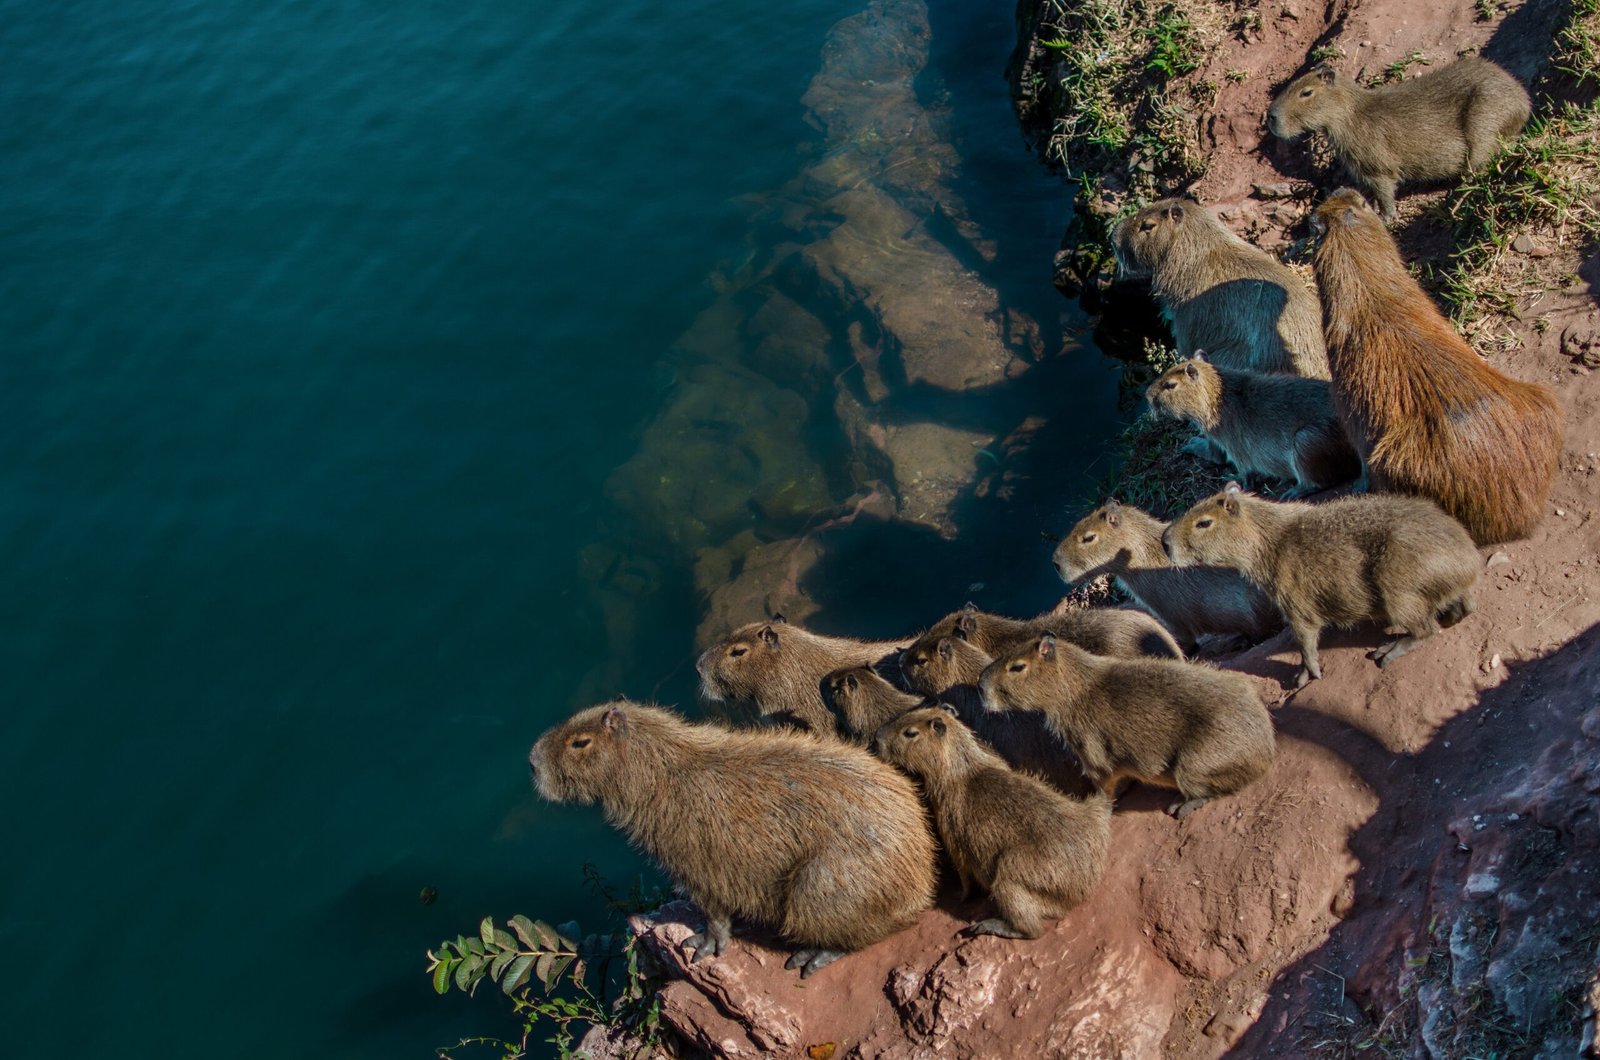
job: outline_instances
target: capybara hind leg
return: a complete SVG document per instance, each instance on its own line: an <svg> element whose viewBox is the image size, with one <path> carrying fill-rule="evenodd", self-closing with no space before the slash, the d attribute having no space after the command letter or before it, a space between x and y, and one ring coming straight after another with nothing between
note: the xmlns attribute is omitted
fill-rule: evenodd
<svg viewBox="0 0 1600 1060"><path fill-rule="evenodd" d="M1380 668L1385 667L1401 656L1414 649L1424 638L1407 635L1388 642L1369 653L1369 657L1373 659Z"/></svg>
<svg viewBox="0 0 1600 1060"><path fill-rule="evenodd" d="M1415 607L1407 610L1414 613L1416 617L1396 615L1392 616L1406 629L1406 634L1381 646L1368 654L1381 667L1385 667L1403 655L1414 649L1420 642L1432 636L1441 629L1435 617L1432 606L1422 603L1420 614Z"/></svg>
<svg viewBox="0 0 1600 1060"><path fill-rule="evenodd" d="M789 969L800 969L800 979L806 979L823 967L846 955L846 951L821 948L801 948L795 950L784 966Z"/></svg>
<svg viewBox="0 0 1600 1060"><path fill-rule="evenodd" d="M1452 601L1439 611L1436 618L1441 628L1451 628L1473 613L1475 606L1470 594L1466 594Z"/></svg>
<svg viewBox="0 0 1600 1060"><path fill-rule="evenodd" d="M1185 799L1175 802L1167 807L1167 812L1176 819L1181 821L1198 808L1211 801L1211 796Z"/></svg>
<svg viewBox="0 0 1600 1060"><path fill-rule="evenodd" d="M731 919L726 915L714 915L707 913L707 926L703 931L692 935L685 939L683 943L684 948L695 950L689 963L696 963L706 956L720 956L724 951L731 937Z"/></svg>
<svg viewBox="0 0 1600 1060"><path fill-rule="evenodd" d="M974 923L965 933L972 936L988 934L1009 938L1037 938L1043 931L1043 909L1038 899L1024 886L1002 878L995 879L991 892L1001 916Z"/></svg>
<svg viewBox="0 0 1600 1060"><path fill-rule="evenodd" d="M1302 667L1297 677L1296 684L1297 688L1302 688L1312 680L1322 678L1318 648L1321 626L1308 621L1293 620L1291 626L1302 653Z"/></svg>

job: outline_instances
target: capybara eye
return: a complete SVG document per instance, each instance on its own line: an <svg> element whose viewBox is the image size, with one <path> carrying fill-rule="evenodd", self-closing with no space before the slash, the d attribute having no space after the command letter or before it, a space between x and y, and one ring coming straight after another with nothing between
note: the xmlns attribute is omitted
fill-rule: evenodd
<svg viewBox="0 0 1600 1060"><path fill-rule="evenodd" d="M590 745L592 738L588 736L581 736L573 739L570 745L572 749L582 749Z"/></svg>
<svg viewBox="0 0 1600 1060"><path fill-rule="evenodd" d="M1300 98L1310 98L1314 93L1314 89L1307 87L1300 92Z"/></svg>
<svg viewBox="0 0 1600 1060"><path fill-rule="evenodd" d="M1016 673L1020 673L1026 670L1027 666L1025 662L1013 662L1008 668L1009 672Z"/></svg>
<svg viewBox="0 0 1600 1060"><path fill-rule="evenodd" d="M743 646L735 646L729 650L729 658L738 658L743 656L748 653L748 648Z"/></svg>
<svg viewBox="0 0 1600 1060"><path fill-rule="evenodd" d="M1163 381L1162 388L1164 390L1169 390L1176 389L1177 385L1176 381L1171 380Z"/></svg>
<svg viewBox="0 0 1600 1060"><path fill-rule="evenodd" d="M1198 520L1195 525L1197 529L1206 529L1213 525L1213 519L1208 517Z"/></svg>
<svg viewBox="0 0 1600 1060"><path fill-rule="evenodd" d="M1097 540L1097 534L1093 533L1088 533L1083 536L1081 540L1083 544L1091 544Z"/></svg>
<svg viewBox="0 0 1600 1060"><path fill-rule="evenodd" d="M904 729L902 736L907 740L915 739L919 735L919 731L913 728Z"/></svg>
<svg viewBox="0 0 1600 1060"><path fill-rule="evenodd" d="M1151 231L1156 227L1156 223L1152 220L1146 220L1140 224L1140 232L1147 232Z"/></svg>

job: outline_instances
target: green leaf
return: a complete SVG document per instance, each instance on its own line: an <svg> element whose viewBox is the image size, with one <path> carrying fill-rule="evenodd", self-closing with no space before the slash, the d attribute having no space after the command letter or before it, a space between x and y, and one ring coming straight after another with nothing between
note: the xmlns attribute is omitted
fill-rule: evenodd
<svg viewBox="0 0 1600 1060"><path fill-rule="evenodd" d="M548 994L551 988L551 984L549 976L550 969L555 959L554 955L549 952L538 955L535 966L535 974Z"/></svg>
<svg viewBox="0 0 1600 1060"><path fill-rule="evenodd" d="M549 971L549 979L547 983L547 989L553 984L560 981L563 974L576 959L573 955L564 955L556 958Z"/></svg>
<svg viewBox="0 0 1600 1060"><path fill-rule="evenodd" d="M433 970L433 986L438 994L443 995L449 990L452 963L447 959L440 959Z"/></svg>
<svg viewBox="0 0 1600 1060"><path fill-rule="evenodd" d="M465 953L469 955L483 956L484 948L482 943L479 939L474 937L465 939Z"/></svg>
<svg viewBox="0 0 1600 1060"><path fill-rule="evenodd" d="M476 983L482 976L483 960L481 956L475 954L467 957L457 966L454 975L455 986L459 989L470 993L475 990Z"/></svg>
<svg viewBox="0 0 1600 1060"><path fill-rule="evenodd" d="M503 951L492 960L489 975L497 982L501 979L506 967L519 956L516 950L512 947Z"/></svg>
<svg viewBox="0 0 1600 1060"><path fill-rule="evenodd" d="M527 917L519 914L511 918L508 922L522 943L527 947L535 950L540 948L538 937L533 924Z"/></svg>
<svg viewBox="0 0 1600 1060"><path fill-rule="evenodd" d="M514 952L517 948L517 941L508 931L496 928L493 933L492 946L501 950Z"/></svg>
<svg viewBox="0 0 1600 1060"><path fill-rule="evenodd" d="M559 937L557 932L542 920L535 920L532 925L542 945L536 948L546 950L555 950L559 948Z"/></svg>
<svg viewBox="0 0 1600 1060"><path fill-rule="evenodd" d="M508 995L512 994L526 983L535 959L533 955L520 955L511 965L502 979L500 984L504 993Z"/></svg>
<svg viewBox="0 0 1600 1060"><path fill-rule="evenodd" d="M486 946L490 945L494 942L495 928L492 917L487 916L481 921L480 928L480 936L482 943Z"/></svg>

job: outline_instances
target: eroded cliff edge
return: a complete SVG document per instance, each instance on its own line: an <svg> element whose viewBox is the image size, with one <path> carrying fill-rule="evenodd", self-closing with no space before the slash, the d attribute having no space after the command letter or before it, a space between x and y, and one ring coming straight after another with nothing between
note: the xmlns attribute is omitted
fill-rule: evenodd
<svg viewBox="0 0 1600 1060"><path fill-rule="evenodd" d="M1269 779L1176 823L1147 792L1123 797L1114 823L1111 863L1098 894L1034 943L956 937L975 911L947 894L916 928L837 964L804 985L783 969L784 952L742 940L722 959L686 966L678 945L696 926L691 906L672 905L634 925L669 970L663 1017L694 1046L717 1055L935 1056L940 1055L1142 1056L1295 1055L1565 1056L1594 1051L1600 963L1600 610L1600 394L1595 242L1531 226L1526 250L1508 249L1503 266L1518 273L1508 312L1488 317L1477 331L1506 372L1555 386L1567 410L1566 442L1547 520L1533 538L1489 555L1477 615L1396 667L1380 672L1362 655L1372 636L1360 631L1327 639L1324 680L1290 698L1293 651L1281 636L1224 663L1254 676L1275 707L1281 757ZM1490 4L1430 0L1413 6L1370 2L1183 5L1207 49L1196 67L1164 81L1159 109L1131 115L1134 130L1189 120L1203 169L1126 152L1095 170L1108 209L1129 195L1186 187L1263 245L1289 244L1322 176L1302 155L1265 140L1258 124L1270 95L1320 48L1372 73L1421 55L1433 62L1479 48L1534 85L1546 82L1552 38L1576 13L1564 3ZM1019 76L1061 76L1049 66L1066 4L1023 2ZM982 329L944 349L951 363L1006 373ZM1441 239L1417 201L1402 225L1408 251Z"/></svg>

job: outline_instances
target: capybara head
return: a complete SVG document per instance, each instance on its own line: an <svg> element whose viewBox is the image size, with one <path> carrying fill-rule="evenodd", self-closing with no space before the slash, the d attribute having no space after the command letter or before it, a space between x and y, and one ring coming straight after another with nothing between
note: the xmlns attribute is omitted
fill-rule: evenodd
<svg viewBox="0 0 1600 1060"><path fill-rule="evenodd" d="M1289 141L1309 131L1325 128L1330 117L1349 107L1345 90L1349 86L1330 65L1323 63L1291 82L1270 105L1267 114L1268 129L1275 136Z"/></svg>
<svg viewBox="0 0 1600 1060"><path fill-rule="evenodd" d="M1053 561L1059 575L1065 583L1071 584L1090 576L1125 566L1132 558L1130 527L1125 518L1123 506L1114 498L1110 498L1101 506L1083 518L1063 537L1053 553Z"/></svg>
<svg viewBox="0 0 1600 1060"><path fill-rule="evenodd" d="M753 700L776 668L781 664L779 660L783 647L785 619L778 614L771 621L748 624L736 630L701 654L696 665L702 684L702 694L711 701L738 700Z"/></svg>
<svg viewBox="0 0 1600 1060"><path fill-rule="evenodd" d="M883 696L902 697L907 695L890 684L871 667L863 665L835 671L822 679L825 698L836 713L846 718L856 718L866 715L875 698Z"/></svg>
<svg viewBox="0 0 1600 1060"><path fill-rule="evenodd" d="M873 739L873 749L879 758L918 777L938 776L948 771L953 757L960 755L963 742L972 738L970 733L947 705L915 709L883 725Z"/></svg>
<svg viewBox="0 0 1600 1060"><path fill-rule="evenodd" d="M1173 565L1240 566L1256 551L1260 529L1251 520L1246 500L1250 495L1245 493L1237 482L1229 481L1222 491L1199 502L1172 523L1163 534L1163 546Z"/></svg>
<svg viewBox="0 0 1600 1060"><path fill-rule="evenodd" d="M1326 239L1331 235L1341 235L1351 232L1363 232L1387 235L1387 229L1378 214L1372 210L1361 193L1350 187L1336 189L1314 210L1310 218L1310 226L1314 235L1320 239Z"/></svg>
<svg viewBox="0 0 1600 1060"><path fill-rule="evenodd" d="M1216 412L1221 396L1221 378L1215 367L1206 361L1202 350L1197 350L1192 357L1169 369L1150 384L1146 391L1146 399L1154 415L1192 423L1202 427L1209 427L1216 422Z"/></svg>
<svg viewBox="0 0 1600 1060"><path fill-rule="evenodd" d="M924 637L905 650L900 657L901 676L910 689L925 696L937 696L956 685L974 683L990 660L988 655L958 634L931 639Z"/></svg>
<svg viewBox="0 0 1600 1060"><path fill-rule="evenodd" d="M594 803L619 783L618 768L626 759L626 744L639 726L648 722L647 714L620 700L581 710L564 722L546 731L531 748L529 760L533 783L542 797L553 802Z"/></svg>
<svg viewBox="0 0 1600 1060"><path fill-rule="evenodd" d="M1055 634L1045 633L1031 641L1018 651L989 663L980 677L979 686L984 708L990 712L1042 709L1053 698L1050 694L1051 678L1059 667L1061 654Z"/></svg>
<svg viewBox="0 0 1600 1060"><path fill-rule="evenodd" d="M1185 233L1186 227L1208 221L1210 216L1195 203L1176 198L1159 201L1138 211L1116 225L1110 235L1119 273L1126 277L1147 275L1165 260L1171 248Z"/></svg>

